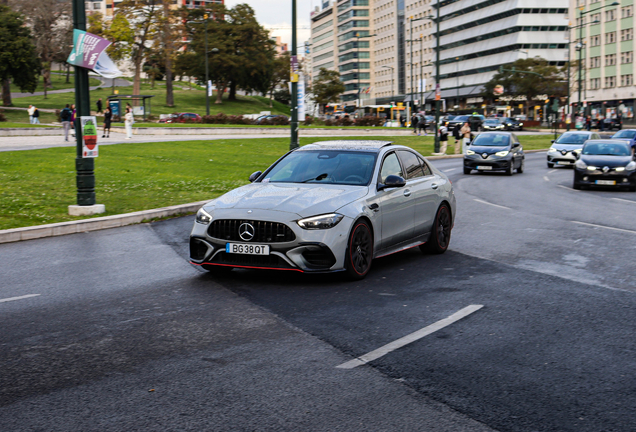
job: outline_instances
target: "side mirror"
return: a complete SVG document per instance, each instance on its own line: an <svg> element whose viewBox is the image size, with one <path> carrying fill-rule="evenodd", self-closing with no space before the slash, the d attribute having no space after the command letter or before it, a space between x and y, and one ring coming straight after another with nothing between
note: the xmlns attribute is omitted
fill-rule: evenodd
<svg viewBox="0 0 636 432"><path fill-rule="evenodd" d="M395 175L389 175L386 179L384 184L379 184L378 186L378 190L382 190L388 188L401 187L405 187L406 183L405 179L399 176Z"/></svg>
<svg viewBox="0 0 636 432"><path fill-rule="evenodd" d="M253 182L258 179L258 178L262 173L261 171L257 171L253 173L249 176L249 181L252 182Z"/></svg>
<svg viewBox="0 0 636 432"><path fill-rule="evenodd" d="M513 148L519 147L520 145L520 143L516 142L514 143L513 144Z"/></svg>
<svg viewBox="0 0 636 432"><path fill-rule="evenodd" d="M552 145L554 143L555 143L556 140L551 140Z"/></svg>
<svg viewBox="0 0 636 432"><path fill-rule="evenodd" d="M580 155L577 151L573 151L572 153L575 157L578 160L580 156Z"/></svg>

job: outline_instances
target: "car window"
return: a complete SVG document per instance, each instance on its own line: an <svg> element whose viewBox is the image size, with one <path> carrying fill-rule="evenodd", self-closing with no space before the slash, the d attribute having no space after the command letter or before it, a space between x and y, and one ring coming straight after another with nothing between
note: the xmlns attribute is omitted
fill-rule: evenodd
<svg viewBox="0 0 636 432"><path fill-rule="evenodd" d="M399 151L398 153L401 160L405 168L406 174L406 180L418 178L424 176L420 163L416 155L409 151Z"/></svg>
<svg viewBox="0 0 636 432"><path fill-rule="evenodd" d="M390 175L395 175L403 177L402 169L399 162L397 155L394 153L390 153L383 161L382 167L380 173L380 182L385 184L386 178Z"/></svg>
<svg viewBox="0 0 636 432"><path fill-rule="evenodd" d="M432 175L432 172L430 168L426 162L420 158L418 158L418 159L423 170L425 176L429 176Z"/></svg>
<svg viewBox="0 0 636 432"><path fill-rule="evenodd" d="M602 143L589 143L584 146L583 151L583 155L596 155L619 156L629 156L631 153L631 149L627 144L609 143Z"/></svg>
<svg viewBox="0 0 636 432"><path fill-rule="evenodd" d="M590 135L585 133L564 133L557 139L556 143L561 144L583 144L586 140L590 139Z"/></svg>
<svg viewBox="0 0 636 432"><path fill-rule="evenodd" d="M636 135L636 130L621 130L612 136L612 138L628 138L630 139L635 137Z"/></svg>
<svg viewBox="0 0 636 432"><path fill-rule="evenodd" d="M480 146L498 146L500 147L509 145L510 139L509 134L490 133L484 133L477 136L471 145Z"/></svg>

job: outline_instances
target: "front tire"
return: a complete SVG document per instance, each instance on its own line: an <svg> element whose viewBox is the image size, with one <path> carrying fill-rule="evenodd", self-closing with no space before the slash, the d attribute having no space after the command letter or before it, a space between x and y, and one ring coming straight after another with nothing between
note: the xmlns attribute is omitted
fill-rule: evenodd
<svg viewBox="0 0 636 432"><path fill-rule="evenodd" d="M463 172L466 175L470 175L472 170L472 169L464 167Z"/></svg>
<svg viewBox="0 0 636 432"><path fill-rule="evenodd" d="M506 172L506 173L508 176L512 176L514 173L514 160L511 160L510 165Z"/></svg>
<svg viewBox="0 0 636 432"><path fill-rule="evenodd" d="M523 158L520 165L517 169L517 173L522 174L524 171L525 160Z"/></svg>
<svg viewBox="0 0 636 432"><path fill-rule="evenodd" d="M439 208L437 212L428 242L420 246L421 252L436 254L443 254L448 248L451 239L452 223L452 218L450 210L447 204L442 204Z"/></svg>
<svg viewBox="0 0 636 432"><path fill-rule="evenodd" d="M373 256L373 237L369 225L363 221L358 221L355 225L350 234L345 258L346 270L349 278L356 280L364 279L371 267Z"/></svg>
<svg viewBox="0 0 636 432"><path fill-rule="evenodd" d="M547 161L547 166L548 168L552 168L554 167L554 163L548 162Z"/></svg>
<svg viewBox="0 0 636 432"><path fill-rule="evenodd" d="M578 182L574 181L573 184L573 189L577 190L581 190L581 186Z"/></svg>

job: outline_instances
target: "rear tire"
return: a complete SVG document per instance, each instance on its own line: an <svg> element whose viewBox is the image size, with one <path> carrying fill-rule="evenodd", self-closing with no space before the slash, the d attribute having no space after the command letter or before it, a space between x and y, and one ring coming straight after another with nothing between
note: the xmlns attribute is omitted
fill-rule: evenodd
<svg viewBox="0 0 636 432"><path fill-rule="evenodd" d="M436 254L443 254L448 248L451 239L452 223L452 218L450 210L447 204L442 204L439 208L437 212L428 242L420 246L421 252Z"/></svg>
<svg viewBox="0 0 636 432"><path fill-rule="evenodd" d="M363 221L358 221L354 226L349 237L348 246L345 254L345 265L348 277L353 280L359 280L364 278L370 270L373 258L373 237L369 225Z"/></svg>

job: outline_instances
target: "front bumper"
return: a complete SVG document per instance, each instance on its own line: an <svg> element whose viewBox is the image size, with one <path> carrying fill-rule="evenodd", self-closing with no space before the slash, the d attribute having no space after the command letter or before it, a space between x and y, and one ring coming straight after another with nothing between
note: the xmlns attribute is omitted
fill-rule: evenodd
<svg viewBox="0 0 636 432"><path fill-rule="evenodd" d="M491 155L484 159L480 154L474 154L476 155L464 156L464 167L469 169L481 171L507 171L513 162L513 158L510 155L502 157Z"/></svg>
<svg viewBox="0 0 636 432"><path fill-rule="evenodd" d="M636 186L636 172L632 171L624 172L620 173L613 170L606 173L600 170L591 171L586 169L582 170L575 167L574 179L574 183L582 186L595 187L631 187Z"/></svg>
<svg viewBox="0 0 636 432"><path fill-rule="evenodd" d="M572 165L576 162L576 158L572 151L558 151L554 152L547 152L547 162L552 163L558 165L564 165L568 166Z"/></svg>
<svg viewBox="0 0 636 432"><path fill-rule="evenodd" d="M271 242L267 241L256 241L248 242L240 240L218 238L210 235L210 224L202 224L195 222L190 237L190 263L197 265L204 265L242 268L287 270L305 272L329 272L343 270L348 237L353 220L345 217L335 226L329 229L317 230L307 230L300 228L296 222L298 215L271 211L258 211L258 217L238 218L235 211L214 211L214 220L263 221L286 225L293 233L295 238L290 241ZM268 245L270 250L269 255L247 255L230 253L225 250L228 243Z"/></svg>

